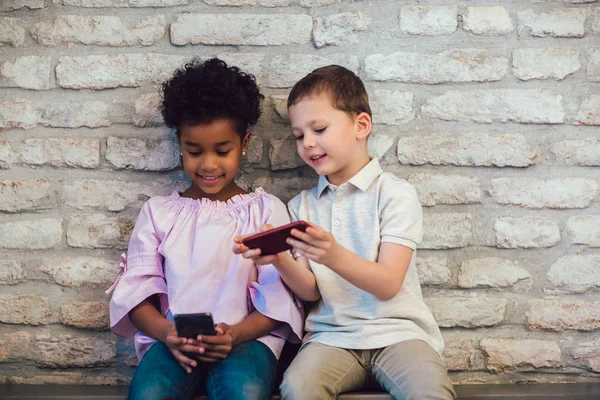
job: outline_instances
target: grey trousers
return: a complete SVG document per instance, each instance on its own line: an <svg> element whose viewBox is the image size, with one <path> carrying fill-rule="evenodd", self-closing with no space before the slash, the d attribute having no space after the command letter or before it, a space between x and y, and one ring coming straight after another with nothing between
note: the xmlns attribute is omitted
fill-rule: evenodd
<svg viewBox="0 0 600 400"><path fill-rule="evenodd" d="M451 400L457 398L441 358L431 346L421 340L408 340L381 349L367 350L350 350L333 347L314 342L310 343L301 350L285 373L281 388L282 398L286 400L319 400L334 399L341 393L361 390L377 383L397 400Z"/></svg>

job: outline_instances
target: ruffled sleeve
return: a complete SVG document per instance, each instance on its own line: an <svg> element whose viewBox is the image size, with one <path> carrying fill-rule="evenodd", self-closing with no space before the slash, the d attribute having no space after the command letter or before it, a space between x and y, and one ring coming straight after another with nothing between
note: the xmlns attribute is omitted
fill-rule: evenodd
<svg viewBox="0 0 600 400"><path fill-rule="evenodd" d="M163 268L163 259L158 250L160 240L156 232L151 209L151 199L143 205L130 239L127 257L123 259L121 266L122 272L111 289L113 292L109 307L111 328L115 334L132 339L137 330L130 320L128 314L133 308L152 295L158 294L161 302L161 310L163 314L168 310L167 289Z"/></svg>
<svg viewBox="0 0 600 400"><path fill-rule="evenodd" d="M296 298L283 282L276 268L272 265L258 266L258 281L250 283L249 294L253 307L262 314L272 319L283 322L272 334L294 343L302 342L304 313L302 302ZM267 194L263 202L263 224L270 224L276 227L290 222L286 207L280 200L273 196Z"/></svg>

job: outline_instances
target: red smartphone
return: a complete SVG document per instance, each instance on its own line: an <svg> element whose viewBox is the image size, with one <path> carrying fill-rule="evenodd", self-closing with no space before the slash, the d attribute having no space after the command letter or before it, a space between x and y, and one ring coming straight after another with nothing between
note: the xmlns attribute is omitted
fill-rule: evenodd
<svg viewBox="0 0 600 400"><path fill-rule="evenodd" d="M174 320L176 327L178 337L195 338L199 335L216 335L215 326L211 313L207 312L208 313L186 314L174 314Z"/></svg>
<svg viewBox="0 0 600 400"><path fill-rule="evenodd" d="M286 241L287 238L291 237L291 229L297 229L304 232L309 225L304 221L297 221L285 225L262 232L245 238L242 243L251 249L261 248L261 255L270 255L279 253L293 248Z"/></svg>

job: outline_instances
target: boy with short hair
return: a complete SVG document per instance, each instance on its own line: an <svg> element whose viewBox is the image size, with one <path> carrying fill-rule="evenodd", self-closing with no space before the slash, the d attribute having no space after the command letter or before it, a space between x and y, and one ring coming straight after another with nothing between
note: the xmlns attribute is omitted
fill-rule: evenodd
<svg viewBox="0 0 600 400"><path fill-rule="evenodd" d="M375 380L396 399L454 399L455 394L442 361L443 339L431 312L424 303L416 268L414 252L422 238L422 211L414 187L404 180L381 170L377 159L368 157L367 142L371 129L371 112L364 84L354 73L340 66L329 66L314 70L294 86L288 98L289 114L299 156L320 175L317 187L303 191L287 204L293 220L306 220L311 226L305 231L293 230L288 243L294 247L294 255L286 253L261 257L259 249L248 250L237 237L236 251L260 264L273 264L292 291L303 300L316 303L308 315L305 326L306 334L302 348L285 374L281 389L283 399L334 399L341 393L363 389Z"/></svg>

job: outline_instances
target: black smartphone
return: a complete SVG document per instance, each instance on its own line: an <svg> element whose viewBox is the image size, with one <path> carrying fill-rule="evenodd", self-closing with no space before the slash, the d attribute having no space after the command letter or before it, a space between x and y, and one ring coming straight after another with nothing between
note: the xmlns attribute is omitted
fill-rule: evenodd
<svg viewBox="0 0 600 400"><path fill-rule="evenodd" d="M205 313L187 314L175 314L174 319L178 337L195 338L199 335L216 335L215 326L212 315L209 311Z"/></svg>
<svg viewBox="0 0 600 400"><path fill-rule="evenodd" d="M291 229L297 229L304 232L308 226L306 222L300 220L253 235L245 238L242 243L251 249L260 248L261 250L261 255L271 255L291 249L291 245L287 244L286 239L291 236Z"/></svg>

